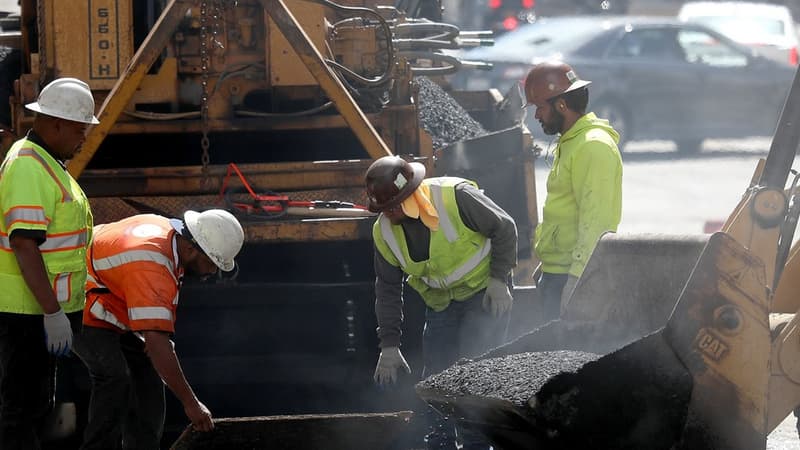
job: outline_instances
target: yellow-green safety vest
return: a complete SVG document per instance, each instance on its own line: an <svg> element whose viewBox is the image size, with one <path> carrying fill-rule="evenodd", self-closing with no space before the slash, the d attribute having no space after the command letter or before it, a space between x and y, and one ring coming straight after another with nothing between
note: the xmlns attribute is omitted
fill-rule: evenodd
<svg viewBox="0 0 800 450"><path fill-rule="evenodd" d="M461 219L455 197L455 186L465 181L477 187L474 182L454 177L440 177L422 180L430 189L432 203L439 217L439 230L430 232L429 260L416 262L411 259L403 230L400 225L393 225L382 213L373 226L373 236L376 247L382 256L391 264L402 269L408 276L407 283L419 292L427 306L438 312L447 308L451 301L465 300L486 287L488 282L491 247L491 240L467 227Z"/></svg>
<svg viewBox="0 0 800 450"><path fill-rule="evenodd" d="M23 278L15 255L11 248L9 236L16 229L40 230L45 231L46 239L39 247L47 271L50 284L62 309L68 313L82 310L85 303L86 265L86 253L91 240L91 233L93 222L88 199L78 184L60 164L41 147L26 139L21 139L12 146L0 167L0 247L0 312L27 314L43 314L41 308Z"/></svg>

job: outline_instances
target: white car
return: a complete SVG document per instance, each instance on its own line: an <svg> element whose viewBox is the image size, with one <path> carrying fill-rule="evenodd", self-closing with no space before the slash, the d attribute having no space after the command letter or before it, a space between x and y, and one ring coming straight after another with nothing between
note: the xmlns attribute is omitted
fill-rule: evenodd
<svg viewBox="0 0 800 450"><path fill-rule="evenodd" d="M789 10L786 6L771 4L733 1L721 2L699 1L684 3L678 14L680 20L700 23L710 27L738 42L754 49L762 55L790 65L798 65L798 39L796 26Z"/></svg>

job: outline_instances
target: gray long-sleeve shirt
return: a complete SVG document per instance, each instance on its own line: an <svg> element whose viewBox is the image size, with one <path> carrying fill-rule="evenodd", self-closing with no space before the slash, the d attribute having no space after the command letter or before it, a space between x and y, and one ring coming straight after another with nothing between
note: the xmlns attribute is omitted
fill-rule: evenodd
<svg viewBox="0 0 800 450"><path fill-rule="evenodd" d="M491 239L490 276L505 281L517 262L517 230L514 220L501 208L479 190L468 183L460 183L455 190L455 196L461 220L469 228ZM400 346L401 330L403 319L403 284L404 274L400 267L392 265L375 248L374 257L376 302L375 309L378 325L377 331L381 347ZM430 232L419 219L406 219L401 225L405 234L411 259L415 261L429 260Z"/></svg>

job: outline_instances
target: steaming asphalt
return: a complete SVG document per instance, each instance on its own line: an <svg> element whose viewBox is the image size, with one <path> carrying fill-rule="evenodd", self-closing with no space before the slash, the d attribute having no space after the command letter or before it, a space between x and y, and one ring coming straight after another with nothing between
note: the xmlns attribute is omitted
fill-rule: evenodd
<svg viewBox="0 0 800 450"><path fill-rule="evenodd" d="M619 233L651 233L690 234L703 233L707 227L714 228L719 221L724 221L736 205L750 182L758 160L766 157L771 142L771 138L750 138L752 139L706 141L702 152L696 155L684 156L676 154L674 143L661 141L630 142L623 151L623 215ZM791 414L768 437L767 450L786 450L800 448L800 442L795 426L795 419ZM546 193L547 161L541 157L536 160L537 194L540 215ZM800 169L800 164L796 159L794 169ZM547 149L547 141L538 143Z"/></svg>

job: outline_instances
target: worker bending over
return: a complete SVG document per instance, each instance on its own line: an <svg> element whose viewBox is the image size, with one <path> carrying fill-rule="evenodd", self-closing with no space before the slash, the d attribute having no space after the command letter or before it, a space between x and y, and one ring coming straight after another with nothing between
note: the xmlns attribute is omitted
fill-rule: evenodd
<svg viewBox="0 0 800 450"><path fill-rule="evenodd" d="M176 395L195 430L206 431L213 429L211 412L198 399L185 378L170 338L174 330L180 288L185 274L203 278L216 274L218 270L229 272L235 268L234 259L242 247L244 238L242 227L235 217L226 211L215 209L202 212L187 211L181 220L148 214L135 216L116 222L95 227L94 238L87 259L89 273L83 317L83 333L76 339L74 351L88 367L92 386L88 420L82 449L159 448L165 417L164 383Z"/></svg>
<svg viewBox="0 0 800 450"><path fill-rule="evenodd" d="M381 352L374 375L376 382L382 385L396 382L398 369L410 373L410 368L400 350L404 280L419 293L426 305L423 341L424 377L440 372L462 357L476 356L502 343L506 334L512 298L508 285L511 270L516 265L517 245L517 230L512 218L478 189L475 183L461 178L445 177L424 179L425 166L388 155L377 160L367 170L365 179L370 211L381 213L373 226L376 303L376 311ZM428 436L428 448L452 448L452 427L441 427ZM463 435L464 448L489 448Z"/></svg>

